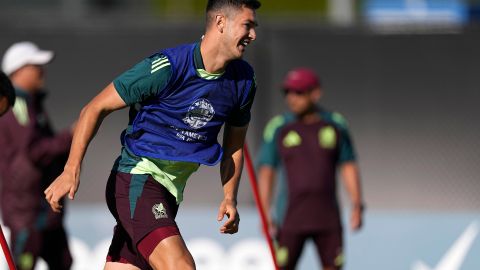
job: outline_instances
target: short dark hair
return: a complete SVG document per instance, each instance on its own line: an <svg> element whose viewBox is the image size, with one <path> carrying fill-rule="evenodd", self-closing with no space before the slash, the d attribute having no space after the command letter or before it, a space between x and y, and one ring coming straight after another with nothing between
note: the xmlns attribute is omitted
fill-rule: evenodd
<svg viewBox="0 0 480 270"><path fill-rule="evenodd" d="M206 11L207 12L214 10L217 10L226 6L241 8L243 5L254 10L260 8L261 4L258 0L208 0Z"/></svg>
<svg viewBox="0 0 480 270"><path fill-rule="evenodd" d="M207 7L206 6L207 25L209 24L212 18L209 13L212 11L217 11L223 8L228 7L232 7L238 9L242 8L244 6L253 10L259 9L261 5L260 1L256 0L208 0Z"/></svg>
<svg viewBox="0 0 480 270"><path fill-rule="evenodd" d="M13 86L7 75L2 72L0 72L0 96L5 96L7 99L10 106L13 106L15 101L15 91Z"/></svg>

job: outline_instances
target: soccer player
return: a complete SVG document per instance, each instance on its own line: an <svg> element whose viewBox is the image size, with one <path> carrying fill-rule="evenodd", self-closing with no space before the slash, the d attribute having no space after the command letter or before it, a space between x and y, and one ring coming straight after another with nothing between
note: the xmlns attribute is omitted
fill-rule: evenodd
<svg viewBox="0 0 480 270"><path fill-rule="evenodd" d="M15 92L10 80L9 79L7 75L2 72L0 72L0 117L5 114L8 110L8 109L14 105L15 101Z"/></svg>
<svg viewBox="0 0 480 270"><path fill-rule="evenodd" d="M64 172L45 191L46 199L55 211L60 211L62 207L58 200L67 195L72 200L79 186L80 167L89 143L97 131L102 121L109 113L130 106L129 124L121 137L122 147L120 157L116 160L107 184L106 193L107 204L117 223L107 258L106 269L195 269L195 264L174 221L187 180L200 164L211 165L221 162L220 169L224 195L217 214L220 222L226 214L228 218L220 229L221 233L233 234L237 232L240 220L236 204L238 185L243 163L243 152L242 148L250 117L250 111L256 89L253 70L248 63L241 59L247 47L256 37L255 28L257 24L255 10L261 6L257 0L209 0L206 9L206 30L203 38L199 43L189 44L167 49L148 57L118 77L82 109L74 135L70 153ZM217 135L225 123L223 147L217 141Z"/></svg>
<svg viewBox="0 0 480 270"><path fill-rule="evenodd" d="M45 78L45 65L51 62L54 56L54 52L39 49L35 43L25 41L16 43L10 46L5 53L2 60L2 69L9 77L15 89L16 98L15 105L0 120L0 175L2 182L1 197L1 206L2 218L11 231L11 247L16 266L20 270L34 269L38 258L43 258L50 269L71 269L72 259L69 249L66 232L63 225L63 213L54 213L45 201L43 191L62 171L65 164L72 139L72 129L67 129L60 132L54 132L44 105L46 93L44 88ZM2 82L2 88L9 83Z"/></svg>
<svg viewBox="0 0 480 270"><path fill-rule="evenodd" d="M286 76L283 83L284 95L290 112L274 117L265 128L264 139L259 158L259 187L262 205L266 210L270 231L278 240L277 260L282 269L294 269L301 254L305 241L309 239L314 241L324 270L341 269L343 262L342 230L336 192L336 170L340 169L352 202L351 227L355 231L362 226L362 200L359 173L352 143L345 120L339 113L328 111L316 105L322 95L320 80L310 68L298 68L290 71ZM282 168L286 177L279 182L276 215L272 216L270 211L277 169Z"/></svg>

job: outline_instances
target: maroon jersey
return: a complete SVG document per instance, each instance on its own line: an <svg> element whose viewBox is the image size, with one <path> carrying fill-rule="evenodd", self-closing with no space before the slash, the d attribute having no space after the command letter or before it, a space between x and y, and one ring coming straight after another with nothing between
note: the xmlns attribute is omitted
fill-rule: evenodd
<svg viewBox="0 0 480 270"><path fill-rule="evenodd" d="M296 122L285 125L280 131L277 142L280 158L287 174L288 204L284 225L285 230L291 229L308 231L340 227L339 209L336 197L336 170L339 157L339 150L340 132L333 124L321 120L311 124Z"/></svg>

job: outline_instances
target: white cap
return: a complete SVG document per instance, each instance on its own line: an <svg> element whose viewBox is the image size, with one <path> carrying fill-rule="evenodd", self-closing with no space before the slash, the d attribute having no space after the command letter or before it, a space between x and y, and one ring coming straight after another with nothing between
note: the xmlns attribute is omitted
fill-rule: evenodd
<svg viewBox="0 0 480 270"><path fill-rule="evenodd" d="M8 75L10 75L17 70L26 65L32 64L33 65L44 65L52 61L54 56L54 52L41 50L32 42L25 41L23 42L19 42L12 45L8 48L3 57L2 64L2 70Z"/></svg>

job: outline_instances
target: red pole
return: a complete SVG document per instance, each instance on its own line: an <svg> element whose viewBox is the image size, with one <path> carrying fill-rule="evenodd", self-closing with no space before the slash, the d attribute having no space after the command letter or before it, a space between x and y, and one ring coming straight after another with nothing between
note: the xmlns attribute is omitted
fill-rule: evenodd
<svg viewBox="0 0 480 270"><path fill-rule="evenodd" d="M10 270L16 270L16 268L7 243L2 229L0 225L0 243L2 247L4 254Z"/></svg>
<svg viewBox="0 0 480 270"><path fill-rule="evenodd" d="M260 215L264 236L265 236L269 246L274 265L276 270L280 270L279 269L276 258L276 254L272 239L269 233L268 226L265 213L261 203L258 188L256 176L253 164L250 155L246 142L244 146L244 151L247 171L248 171L250 181L256 205Z"/></svg>

